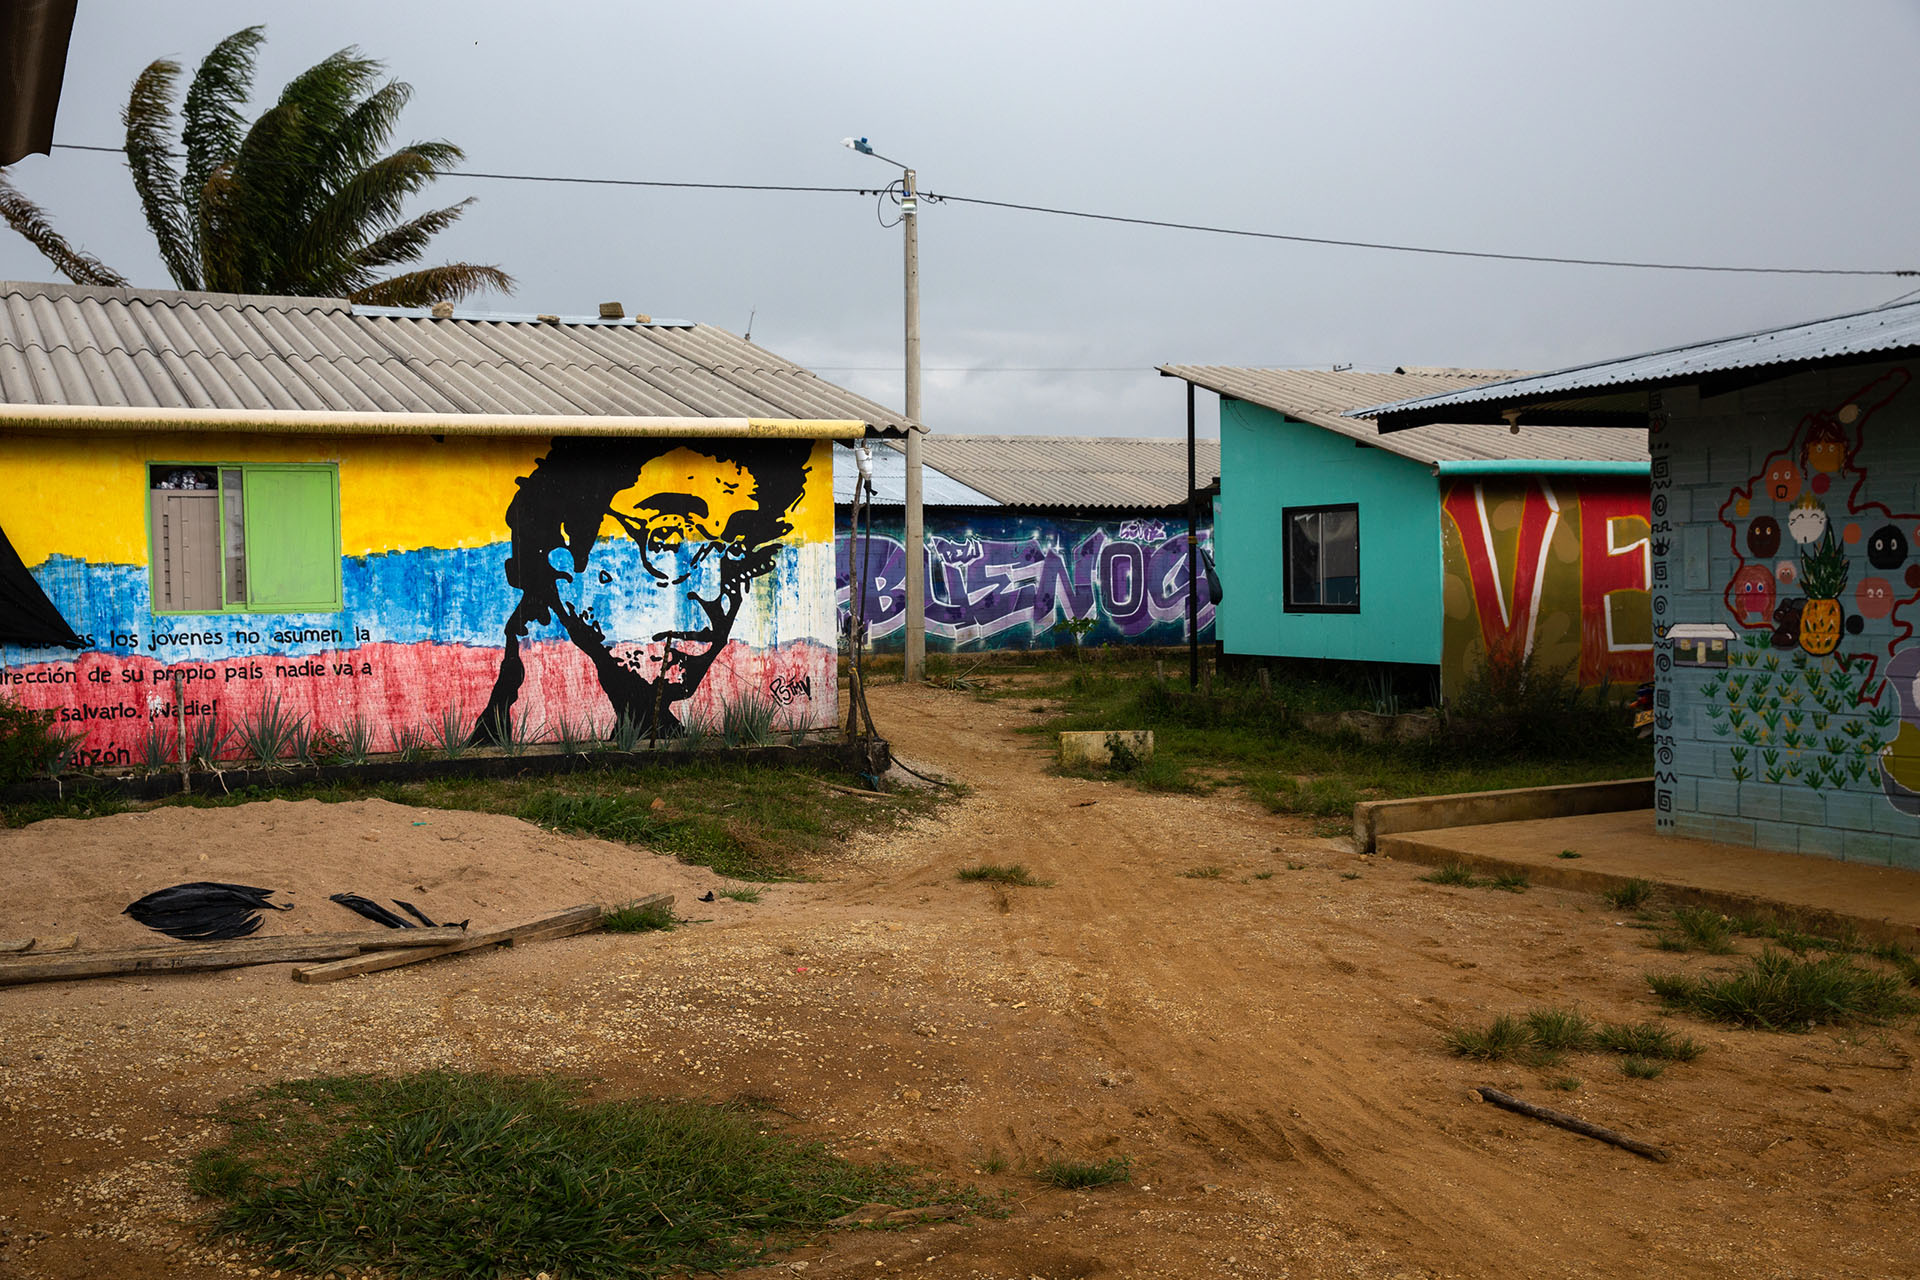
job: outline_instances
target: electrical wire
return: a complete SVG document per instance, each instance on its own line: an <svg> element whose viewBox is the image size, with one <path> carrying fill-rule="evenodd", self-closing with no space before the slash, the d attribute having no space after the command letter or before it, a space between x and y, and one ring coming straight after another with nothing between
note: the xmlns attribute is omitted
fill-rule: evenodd
<svg viewBox="0 0 1920 1280"><path fill-rule="evenodd" d="M1687 263L1474 250L1276 232L1112 214L922 190L918 197L930 203L948 203L1112 223L1240 238L1431 256L1544 264L1705 273L1841 277L1920 277L1920 268L1845 268ZM845 194L879 197L883 203L899 181L880 188L777 184L703 182L499 173L461 170L441 173L437 177L598 186L781 193ZM55 142L55 148L122 155L125 148Z"/></svg>
<svg viewBox="0 0 1920 1280"><path fill-rule="evenodd" d="M1536 263L1676 271L1786 275L1920 277L1920 269L1886 269L1746 266L1721 264L1696 264L1514 253L1444 248L1262 231L1134 217L922 191L922 198L934 203L963 203L986 207L1132 225L1307 244L1439 256Z"/></svg>

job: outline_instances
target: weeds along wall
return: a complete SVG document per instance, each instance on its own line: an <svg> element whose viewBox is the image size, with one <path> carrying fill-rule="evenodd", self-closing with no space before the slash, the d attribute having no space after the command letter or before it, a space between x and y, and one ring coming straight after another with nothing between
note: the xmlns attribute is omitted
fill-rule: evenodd
<svg viewBox="0 0 1920 1280"><path fill-rule="evenodd" d="M1664 391L1653 418L1654 617L1660 632L1656 702L1656 814L1661 830L1723 841L1920 869L1920 556L1920 393L1909 365L1890 363L1777 377L1704 399L1692 388Z"/></svg>
<svg viewBox="0 0 1920 1280"><path fill-rule="evenodd" d="M819 440L664 438L516 440L486 437L119 434L0 437L0 523L34 578L85 644L83 649L0 647L0 695L53 713L60 730L83 733L81 764L136 763L173 729L177 672L191 740L237 728L274 703L315 730L367 726L376 752L452 723L473 739L606 736L619 716L650 734L670 735L691 718L717 723L724 707L758 699L773 703L779 730L835 723L831 443Z"/></svg>
<svg viewBox="0 0 1920 1280"><path fill-rule="evenodd" d="M1188 561L1185 518L1132 515L1089 520L977 508L928 508L924 516L927 572L926 632L930 646L940 649L1032 649L1074 644L1076 629L1063 624L1082 621L1080 644L1174 645L1187 642ZM871 552L850 530L851 508L842 510L837 541L836 594L842 620L850 618L860 567L867 566L865 613L875 648L896 650L904 643L906 559L899 507L875 510ZM1197 625L1202 643L1212 641L1214 614L1202 565ZM1211 549L1211 528L1199 529L1201 546Z"/></svg>
<svg viewBox="0 0 1920 1280"><path fill-rule="evenodd" d="M1626 690L1653 677L1650 577L1652 560L1646 480L1590 476L1507 475L1451 476L1441 475L1443 594L1442 691L1454 697L1490 656L1511 661L1531 654L1539 667L1568 669L1583 687L1608 683Z"/></svg>

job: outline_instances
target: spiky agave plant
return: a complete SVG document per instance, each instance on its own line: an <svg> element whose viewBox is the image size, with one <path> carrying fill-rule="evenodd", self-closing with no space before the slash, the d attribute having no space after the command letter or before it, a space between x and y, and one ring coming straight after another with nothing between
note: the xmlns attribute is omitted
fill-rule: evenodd
<svg viewBox="0 0 1920 1280"><path fill-rule="evenodd" d="M1816 548L1802 557L1801 583L1807 599L1800 618L1799 644L1807 653L1820 656L1832 653L1839 643L1843 619L1839 600L1848 582L1849 564L1829 524Z"/></svg>

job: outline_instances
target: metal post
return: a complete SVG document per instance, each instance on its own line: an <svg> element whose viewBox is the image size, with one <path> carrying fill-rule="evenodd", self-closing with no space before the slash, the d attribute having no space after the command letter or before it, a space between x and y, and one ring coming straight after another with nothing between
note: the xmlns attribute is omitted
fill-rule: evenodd
<svg viewBox="0 0 1920 1280"><path fill-rule="evenodd" d="M1195 385L1190 381L1186 383L1187 403L1187 453L1188 489L1187 512L1187 563L1189 580L1187 597L1187 616L1190 664L1190 690L1198 690L1200 668L1197 619L1197 575L1199 564L1197 534L1197 501L1195 395Z"/></svg>
<svg viewBox="0 0 1920 1280"><path fill-rule="evenodd" d="M925 672L925 562L922 498L921 433L911 427L907 431L904 506L906 577L906 621L903 678L909 685L923 681ZM920 350L916 172L908 167L904 171L902 218L904 231L905 319L905 414L910 421L920 421Z"/></svg>

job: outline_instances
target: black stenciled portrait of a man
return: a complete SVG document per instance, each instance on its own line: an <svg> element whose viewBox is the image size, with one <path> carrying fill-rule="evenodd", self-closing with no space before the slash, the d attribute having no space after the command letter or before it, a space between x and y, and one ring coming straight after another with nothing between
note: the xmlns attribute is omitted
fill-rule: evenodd
<svg viewBox="0 0 1920 1280"><path fill-rule="evenodd" d="M504 574L520 599L506 623L501 671L473 734L475 741L495 741L510 723L527 674L523 647L531 627L557 624L567 640L588 657L613 712L649 734L676 734L681 726L671 707L693 695L726 645L751 582L773 570L793 525L787 517L805 491L813 442L805 440L650 437L619 439L562 436L523 478L506 512L511 548Z"/></svg>

